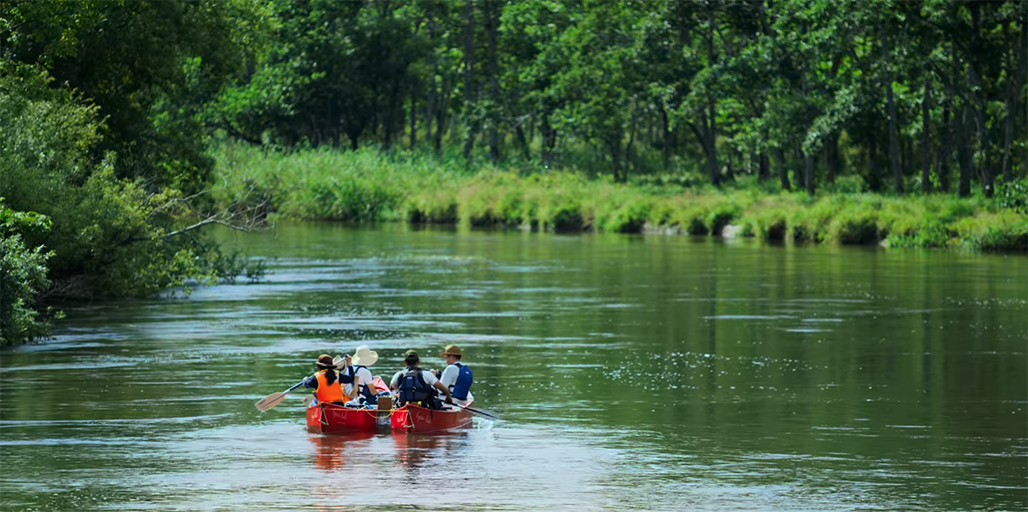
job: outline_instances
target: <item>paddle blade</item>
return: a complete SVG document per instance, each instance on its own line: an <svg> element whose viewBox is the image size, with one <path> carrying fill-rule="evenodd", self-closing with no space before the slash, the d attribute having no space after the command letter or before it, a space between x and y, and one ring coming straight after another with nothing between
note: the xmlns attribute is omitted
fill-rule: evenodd
<svg viewBox="0 0 1028 512"><path fill-rule="evenodd" d="M266 411L276 406L284 400L288 393L284 392L279 392L268 396L256 403L255 407L262 412Z"/></svg>

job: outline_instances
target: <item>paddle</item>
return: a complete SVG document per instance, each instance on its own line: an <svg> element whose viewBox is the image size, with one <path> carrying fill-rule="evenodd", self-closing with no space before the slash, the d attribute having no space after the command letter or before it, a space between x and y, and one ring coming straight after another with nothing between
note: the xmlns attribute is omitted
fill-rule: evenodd
<svg viewBox="0 0 1028 512"><path fill-rule="evenodd" d="M276 406L284 400L289 393L303 384L303 380L284 392L276 393L269 395L255 404L255 407L262 412L266 411ZM345 357L341 356L337 356L333 359L333 363L338 367L341 364L345 364ZM309 402L305 402L305 406L309 405Z"/></svg>
<svg viewBox="0 0 1028 512"><path fill-rule="evenodd" d="M266 397L255 404L255 407L262 412L266 411L276 406L285 399L288 394L295 389L303 385L303 381L302 381L283 392L274 393Z"/></svg>
<svg viewBox="0 0 1028 512"><path fill-rule="evenodd" d="M499 415L491 412L465 405L466 406L459 406L464 409L477 414L493 419L500 419Z"/></svg>

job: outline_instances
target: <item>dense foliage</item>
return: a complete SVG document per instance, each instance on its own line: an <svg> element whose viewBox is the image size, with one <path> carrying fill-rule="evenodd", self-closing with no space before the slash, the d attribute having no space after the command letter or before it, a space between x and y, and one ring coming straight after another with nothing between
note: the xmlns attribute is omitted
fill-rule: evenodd
<svg viewBox="0 0 1028 512"><path fill-rule="evenodd" d="M1018 246L1024 214L1028 117L1028 3L1015 1L896 0L374 0L187 0L161 3L125 0L0 0L0 193L8 212L50 219L47 231L12 223L4 228L5 281L19 272L18 311L27 311L35 299L147 294L190 281L233 277L242 261L201 237L198 227L216 223L252 226L271 210L306 218L434 220L464 218L471 222L579 223L599 229L626 229L572 197L581 193L641 198L614 203L628 227L670 226L686 212L721 202L702 194L730 194L729 212L703 214L745 223L753 234L778 233L783 223L757 221L746 211L762 194L787 192L771 199L785 220L785 231L802 238L834 240L830 227L855 216L860 239L888 239L898 245ZM340 176L312 181L292 167L278 167L275 176L224 166L235 144L225 138L322 159L323 149L360 150L370 166L420 161L395 172L367 171L368 180ZM864 195L846 201L846 193L953 194L967 201L916 199L910 229L858 211L905 200ZM566 192L550 211L500 205L480 219L475 209L510 190L533 197L532 186ZM799 208L840 214L803 228ZM220 140L218 178L210 149L212 134ZM830 193L804 201L787 193L797 189L813 197L822 188ZM520 171L521 176L501 177L489 168ZM263 164L284 164L273 151ZM971 233L983 233L980 243L966 243ZM951 205L959 215L933 211ZM316 170L323 178L337 169Z"/></svg>
<svg viewBox="0 0 1028 512"><path fill-rule="evenodd" d="M213 212L205 193L212 166L202 143L203 130L196 114L207 78L189 66L202 58L193 52L206 49L202 35L215 32L202 23L214 4L163 2L75 2L41 1L0 3L0 50L0 194L4 219L46 219L35 222L4 220L2 238L4 249L0 278L3 284L2 343L10 343L45 335L47 324L31 308L40 301L96 297L145 295L193 281L209 282L238 275L245 263L206 241L195 229L202 225L227 222L233 215Z"/></svg>
<svg viewBox="0 0 1028 512"><path fill-rule="evenodd" d="M49 331L49 326L30 305L35 301L35 296L50 284L47 276L46 261L53 253L44 253L41 246L28 250L22 239L22 232L48 232L51 226L50 220L42 215L14 211L6 207L0 198L0 344L31 338L45 336Z"/></svg>
<svg viewBox="0 0 1028 512"><path fill-rule="evenodd" d="M518 157L608 169L619 182L634 173L701 169L713 185L743 173L778 181L785 188L802 187L809 192L844 175L859 175L871 191L950 191L969 196L973 184L990 196L997 181L1024 174L1028 120L1025 115L1028 32L1028 4L1021 2L847 0L842 2L782 0L501 1L497 0L349 2L277 0L258 14L268 31L251 56L249 77L224 91L209 111L210 120L248 141L357 147L370 143L391 147L406 135L408 147L426 143L442 153L446 141L461 147L466 158L479 147L494 160Z"/></svg>

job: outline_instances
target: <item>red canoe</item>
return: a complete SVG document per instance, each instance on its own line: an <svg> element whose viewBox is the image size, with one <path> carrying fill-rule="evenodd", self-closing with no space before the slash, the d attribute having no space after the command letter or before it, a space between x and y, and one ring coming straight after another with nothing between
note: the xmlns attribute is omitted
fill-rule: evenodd
<svg viewBox="0 0 1028 512"><path fill-rule="evenodd" d="M468 411L459 407L453 406L443 410L434 410L411 404L392 410L391 423L394 432L428 433L468 427L472 425L472 414Z"/></svg>
<svg viewBox="0 0 1028 512"><path fill-rule="evenodd" d="M389 416L391 412L389 402L382 404L385 408L380 415L378 409L368 409L348 408L340 405L312 403L307 409L307 430L316 433L366 432L375 432L379 427L387 429L390 425ZM388 387L380 377L374 377L375 391L387 391Z"/></svg>
<svg viewBox="0 0 1028 512"><path fill-rule="evenodd" d="M388 428L389 424L390 410L365 409L349 408L334 404L312 404L307 410L307 430L316 433L335 433L365 431L375 432L379 427Z"/></svg>

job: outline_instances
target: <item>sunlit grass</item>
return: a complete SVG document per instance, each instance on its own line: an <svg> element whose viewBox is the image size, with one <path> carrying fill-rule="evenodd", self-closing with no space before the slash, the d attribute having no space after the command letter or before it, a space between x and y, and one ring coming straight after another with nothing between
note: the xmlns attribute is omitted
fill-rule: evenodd
<svg viewBox="0 0 1028 512"><path fill-rule="evenodd" d="M467 163L457 155L439 158L429 154L399 152L389 155L373 147L356 151L312 150L277 152L228 142L212 151L217 161L216 201L224 204L267 198L272 218L355 221L399 221L528 227L548 231L640 232L645 231L718 235L729 225L738 226L737 233L767 241L816 242L838 244L879 244L891 247L962 247L980 250L1024 249L1028 244L1028 215L1000 207L994 200L979 196L968 198L938 195L901 197L859 192L828 192L812 197L802 192L769 191L766 187L733 186L720 189L670 177L638 179L627 185L568 171L552 171L521 164L498 168L486 162Z"/></svg>

